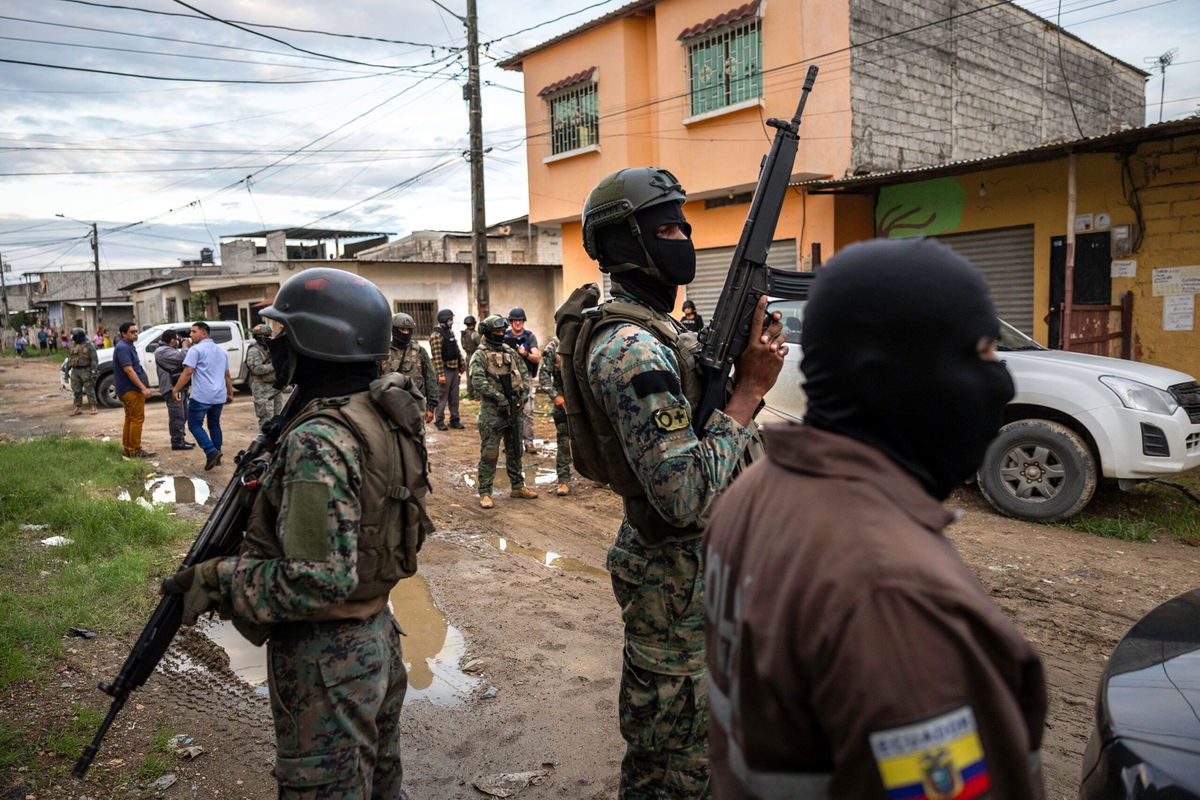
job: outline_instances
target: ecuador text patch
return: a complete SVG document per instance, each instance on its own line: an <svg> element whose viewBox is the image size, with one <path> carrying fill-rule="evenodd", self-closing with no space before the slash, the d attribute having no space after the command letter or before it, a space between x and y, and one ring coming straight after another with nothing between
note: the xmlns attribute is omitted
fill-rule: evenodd
<svg viewBox="0 0 1200 800"><path fill-rule="evenodd" d="M969 705L931 719L872 733L869 741L889 800L967 800L985 795L991 785L987 766L973 713Z"/></svg>

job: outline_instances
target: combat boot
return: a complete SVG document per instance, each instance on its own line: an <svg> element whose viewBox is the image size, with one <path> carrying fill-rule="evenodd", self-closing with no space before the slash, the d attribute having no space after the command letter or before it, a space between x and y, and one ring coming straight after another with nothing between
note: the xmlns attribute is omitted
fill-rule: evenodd
<svg viewBox="0 0 1200 800"><path fill-rule="evenodd" d="M514 489L511 493L511 497L518 499L534 499L538 497L538 493L526 487L522 487L518 489Z"/></svg>
<svg viewBox="0 0 1200 800"><path fill-rule="evenodd" d="M567 483L560 483L556 490L556 495L561 497L564 496L568 496L570 493L570 485Z"/></svg>
<svg viewBox="0 0 1200 800"><path fill-rule="evenodd" d="M491 494L480 495L479 501L480 507L487 509L494 508L494 503Z"/></svg>

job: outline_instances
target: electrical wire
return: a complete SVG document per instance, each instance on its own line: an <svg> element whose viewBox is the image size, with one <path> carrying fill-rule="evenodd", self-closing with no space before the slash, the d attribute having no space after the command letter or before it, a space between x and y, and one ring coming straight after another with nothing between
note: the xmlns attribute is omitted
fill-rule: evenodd
<svg viewBox="0 0 1200 800"><path fill-rule="evenodd" d="M0 63L5 63L61 70L154 80L196 83L254 85L275 85L324 83L357 80L384 76L392 73L379 73L322 79L270 80L199 78L163 76L60 65L14 59L0 58Z"/></svg>

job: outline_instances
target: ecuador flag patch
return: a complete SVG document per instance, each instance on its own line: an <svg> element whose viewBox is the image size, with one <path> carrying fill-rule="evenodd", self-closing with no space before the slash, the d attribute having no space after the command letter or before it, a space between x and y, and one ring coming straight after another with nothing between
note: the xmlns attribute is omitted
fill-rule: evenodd
<svg viewBox="0 0 1200 800"><path fill-rule="evenodd" d="M872 733L869 741L889 800L969 800L983 795L990 789L990 778L972 709L968 706L963 707L927 720Z"/></svg>

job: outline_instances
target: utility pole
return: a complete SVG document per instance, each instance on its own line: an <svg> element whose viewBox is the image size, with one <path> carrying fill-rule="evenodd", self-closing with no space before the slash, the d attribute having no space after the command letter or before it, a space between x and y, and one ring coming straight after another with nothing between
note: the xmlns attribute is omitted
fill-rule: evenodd
<svg viewBox="0 0 1200 800"><path fill-rule="evenodd" d="M0 296L3 302L4 318L0 327L0 332L9 327L11 318L7 295L5 274L7 267L3 260L2 254L0 254Z"/></svg>
<svg viewBox="0 0 1200 800"><path fill-rule="evenodd" d="M96 328L102 327L102 301L100 271L99 256L98 232L96 223L91 223L92 239L91 243L93 251L94 259L95 294L96 300Z"/></svg>
<svg viewBox="0 0 1200 800"><path fill-rule="evenodd" d="M479 50L476 0L467 0L467 13L465 21L467 30L468 70L468 82L464 89L464 98L468 101L469 121L469 152L472 208L472 263L471 286L473 290L478 318L482 320L488 315L490 304L486 234L481 106Z"/></svg>

